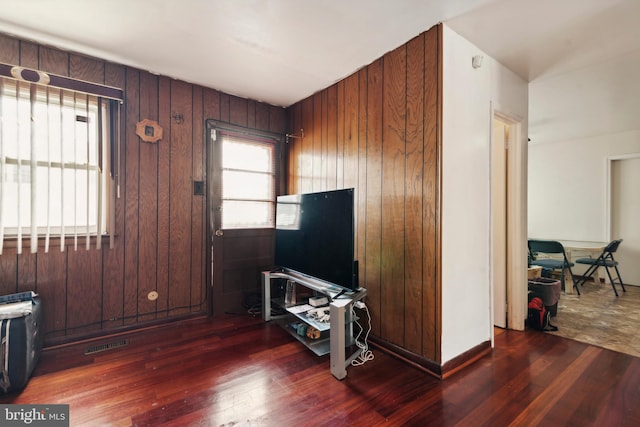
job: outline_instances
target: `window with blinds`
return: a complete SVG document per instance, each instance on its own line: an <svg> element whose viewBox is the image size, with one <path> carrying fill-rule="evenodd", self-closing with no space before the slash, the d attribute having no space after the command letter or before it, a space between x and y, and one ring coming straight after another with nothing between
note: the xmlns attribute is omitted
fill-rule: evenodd
<svg viewBox="0 0 640 427"><path fill-rule="evenodd" d="M238 136L222 133L221 159L222 163L222 197L221 224L223 229L254 228L265 228L274 226L275 209L276 176L275 147L273 143L255 141Z"/></svg>
<svg viewBox="0 0 640 427"><path fill-rule="evenodd" d="M6 77L0 77L0 254L7 241L14 240L19 254L22 250L23 238L29 238L32 252L36 252L40 243L48 251L51 237L60 238L60 250L64 250L66 238L71 239L76 250L80 241L88 249L92 238L107 234L109 230L109 205L112 177L108 172L112 170L111 143L112 121L115 115L112 101L93 94ZM99 248L101 239L97 237L95 245Z"/></svg>

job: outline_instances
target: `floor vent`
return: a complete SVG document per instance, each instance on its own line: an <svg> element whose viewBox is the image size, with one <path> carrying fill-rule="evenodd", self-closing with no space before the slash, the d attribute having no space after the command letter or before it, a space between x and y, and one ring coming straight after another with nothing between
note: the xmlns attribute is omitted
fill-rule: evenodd
<svg viewBox="0 0 640 427"><path fill-rule="evenodd" d="M93 354L104 351L124 346L128 345L128 340L124 339L126 340L122 340L105 344L91 346L86 349L84 353L86 355Z"/></svg>

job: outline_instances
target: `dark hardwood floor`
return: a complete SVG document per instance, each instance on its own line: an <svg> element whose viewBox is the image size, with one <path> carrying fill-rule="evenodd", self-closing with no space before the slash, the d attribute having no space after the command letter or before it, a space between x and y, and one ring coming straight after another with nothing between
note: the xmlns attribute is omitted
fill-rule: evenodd
<svg viewBox="0 0 640 427"><path fill-rule="evenodd" d="M499 331L496 337L496 347L491 354L442 382L374 348L375 359L360 367L349 367L347 379L338 382L330 373L328 356L317 357L278 327L247 315L217 319L197 319L88 343L46 350L31 380L22 392L0 397L0 403L69 404L71 425L120 426L203 426L358 426L435 425L504 426L508 425L583 426L640 425L640 359L635 357L540 332ZM128 345L90 355L84 355L85 347L127 339Z"/></svg>

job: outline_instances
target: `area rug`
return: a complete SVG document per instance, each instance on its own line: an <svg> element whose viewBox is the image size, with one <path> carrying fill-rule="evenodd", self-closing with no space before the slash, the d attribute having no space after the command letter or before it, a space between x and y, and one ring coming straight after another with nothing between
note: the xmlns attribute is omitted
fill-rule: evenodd
<svg viewBox="0 0 640 427"><path fill-rule="evenodd" d="M581 295L573 294L562 294L559 301L557 315L553 317L551 323L558 327L558 331L548 333L635 356L640 358L640 291L640 287L625 285L627 292L622 292L618 286L618 292L620 296L616 297L609 283L599 283L588 282L580 288Z"/></svg>

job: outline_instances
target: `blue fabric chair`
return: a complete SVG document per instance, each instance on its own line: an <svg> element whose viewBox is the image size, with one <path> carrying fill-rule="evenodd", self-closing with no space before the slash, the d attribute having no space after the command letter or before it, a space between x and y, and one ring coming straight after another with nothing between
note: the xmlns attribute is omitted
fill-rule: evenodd
<svg viewBox="0 0 640 427"><path fill-rule="evenodd" d="M575 264L569 261L566 255L563 245L559 241L529 239L528 242L529 251L531 255L531 265L538 266L554 271L559 271L561 278L561 285L564 290L565 278L566 270L570 276L574 287L580 296L580 292L577 286L571 268ZM540 258L540 254L555 255L557 257L549 258Z"/></svg>
<svg viewBox="0 0 640 427"><path fill-rule="evenodd" d="M599 267L604 267L606 271L613 289L616 296L619 296L614 283L619 283L623 292L627 292L618 269L618 263L614 258L613 253L617 251L618 247L623 239L618 239L611 242L604 248L602 253L596 258L581 258L576 260L576 263L589 265L578 284L583 285L594 273ZM616 280L613 279L610 269L614 270L616 274Z"/></svg>

